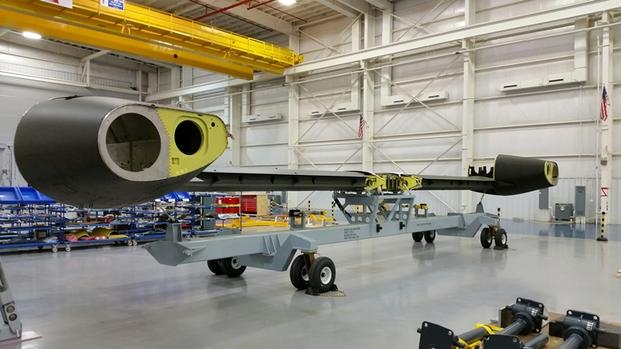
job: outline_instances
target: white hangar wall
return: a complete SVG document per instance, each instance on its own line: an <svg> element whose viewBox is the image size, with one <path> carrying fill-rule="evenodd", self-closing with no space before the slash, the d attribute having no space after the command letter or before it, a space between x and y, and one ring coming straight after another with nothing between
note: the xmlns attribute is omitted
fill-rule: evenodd
<svg viewBox="0 0 621 349"><path fill-rule="evenodd" d="M597 54L601 30L588 32L588 79L581 83L560 85L509 93L500 91L502 85L512 81L538 80L574 71L576 35L567 35L531 40L536 37L574 29L564 26L534 33L481 39L481 45L496 45L513 41L517 43L476 50L476 73L474 120L474 165L490 165L497 153L546 157L559 163L561 174L559 185L551 190L550 205L559 202L572 202L576 185L587 185L587 215L592 219L596 211L597 189L596 149L598 142L597 123L599 110L598 83L601 57ZM362 166L361 140L357 137L360 110L346 111L352 102L352 93L358 93L362 101L361 81L352 77L361 75L356 68L344 68L323 73L305 74L298 83L286 83L284 78L248 85L243 101L245 114L281 114L282 120L241 124L240 144L240 165L255 168L286 168L289 164L289 90L295 86L299 100L299 139L295 151L301 169L344 170L360 170ZM462 174L461 155L463 84L463 56L455 53L462 45L456 44L393 57L391 64L392 93L415 95L443 91L449 97L440 101L388 107L382 106L380 94L382 78L374 72L374 121L373 170L448 175ZM406 40L434 33L458 29L464 27L464 1L456 1L446 9L436 8L436 1L400 1L395 4L392 40ZM351 19L344 19L305 28L299 39L299 46L306 62L351 51L353 46L364 46L356 41L352 46ZM570 5L581 1L490 1L477 1L477 20L481 22L500 20ZM489 211L501 206L504 216L531 220L548 220L550 212L538 209L538 192L511 197L483 197ZM427 201L439 213L460 209L460 194L456 192L420 193L421 200ZM325 193L299 193L297 202L305 208L310 198L312 207L330 208L331 198ZM619 173L617 165L614 172L612 212L619 206L618 191ZM375 46L382 43L381 12L375 12ZM616 47L621 40L621 32L613 26ZM413 23L419 23L425 30L406 29ZM618 154L621 141L615 140L614 153ZM617 91L611 97L613 104L620 99ZM621 69L617 63L614 76L618 79ZM481 200L481 195L473 195L473 204ZM614 61L619 62L619 55L615 50ZM223 104L228 103L225 90Z"/></svg>

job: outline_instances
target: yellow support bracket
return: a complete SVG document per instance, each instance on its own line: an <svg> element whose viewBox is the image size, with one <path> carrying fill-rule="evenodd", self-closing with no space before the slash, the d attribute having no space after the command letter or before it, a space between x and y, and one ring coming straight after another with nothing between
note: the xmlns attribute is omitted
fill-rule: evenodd
<svg viewBox="0 0 621 349"><path fill-rule="evenodd" d="M408 175L406 176L402 176L400 177L402 181L402 191L414 190L422 188L422 177L418 176Z"/></svg>
<svg viewBox="0 0 621 349"><path fill-rule="evenodd" d="M371 192L382 191L386 186L386 178L382 176L376 175L372 175L368 177L367 176L365 189L367 192Z"/></svg>
<svg viewBox="0 0 621 349"><path fill-rule="evenodd" d="M381 174L377 175L371 175L367 177L365 190L369 192L381 192L385 191L394 192L401 192L418 189L422 188L422 177L413 175L385 174Z"/></svg>
<svg viewBox="0 0 621 349"><path fill-rule="evenodd" d="M68 40L97 47L119 51L118 46L101 43L99 37L90 35L92 31L116 36L116 41L122 46L128 45L127 40L131 39L144 41L166 47L171 51L182 52L185 56L192 54L203 56L205 60L210 60L221 62L229 62L229 66L221 69L214 65L210 70L231 74L231 65L239 65L246 68L280 74L287 68L301 62L304 58L290 49L216 28L147 7L126 1L125 10L112 9L100 4L99 0L73 0L73 8L70 9L36 0L3 0L0 4L3 13L0 17L0 25L16 30L38 30L42 35L63 40ZM17 15L34 17L38 20L57 22L61 26L67 26L65 30L70 33L63 34L57 29L37 27L33 20L20 20L11 17ZM188 62L177 52L165 61L197 66ZM90 37L90 42L77 41L74 36ZM148 52L139 56L161 59ZM233 76L248 78L248 73L239 73ZM79 33L86 30L87 34Z"/></svg>

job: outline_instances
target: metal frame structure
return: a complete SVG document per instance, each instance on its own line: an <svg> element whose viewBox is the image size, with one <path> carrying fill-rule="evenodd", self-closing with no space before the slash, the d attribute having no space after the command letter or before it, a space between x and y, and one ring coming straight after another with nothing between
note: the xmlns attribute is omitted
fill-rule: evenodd
<svg viewBox="0 0 621 349"><path fill-rule="evenodd" d="M355 52L350 52L342 55L300 64L288 69L285 74L292 75L306 73L323 69L337 69L341 66L379 58L385 56L453 42L461 40L475 38L480 36L497 34L511 30L526 28L553 22L571 19L621 8L621 0L601 0L567 6L561 9L557 9L516 17L509 19L470 25L461 29L437 34L433 34L414 39L371 48Z"/></svg>
<svg viewBox="0 0 621 349"><path fill-rule="evenodd" d="M223 260L234 258L238 265L280 271L286 271L298 250L307 258L307 268L311 270L314 257L321 245L345 242L404 234L417 234L414 240L421 241L423 232L428 243L435 239L435 234L468 237L472 237L485 225L496 231L499 226L498 216L485 213L480 203L475 213L453 214L446 216L436 216L422 209L415 208L415 196L411 194L375 194L336 192L332 195L336 205L347 219L348 224L317 228L307 228L290 215L290 231L255 234L219 236L197 240L183 241L179 224L170 224L167 231L166 239L148 244L144 247L161 264L172 266L188 263ZM506 235L504 245L499 247L506 247Z"/></svg>

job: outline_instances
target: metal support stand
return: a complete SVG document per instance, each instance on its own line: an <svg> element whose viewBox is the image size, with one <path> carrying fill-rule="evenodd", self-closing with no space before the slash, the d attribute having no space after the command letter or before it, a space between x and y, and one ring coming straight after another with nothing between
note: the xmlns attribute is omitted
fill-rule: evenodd
<svg viewBox="0 0 621 349"><path fill-rule="evenodd" d="M565 316L549 323L549 332L551 336L563 338L565 342L558 347L560 349L580 349L599 346L600 347L618 349L621 347L621 328L612 325L604 326L600 323L600 317L594 314L573 310L568 310Z"/></svg>
<svg viewBox="0 0 621 349"><path fill-rule="evenodd" d="M30 340L41 338L41 336L32 331L27 331L22 334L22 324L17 312L16 305L9 287L1 262L0 263L0 312L2 316L0 323L0 346L18 343Z"/></svg>
<svg viewBox="0 0 621 349"><path fill-rule="evenodd" d="M349 224L311 228L306 228L303 224L305 220L302 212L290 211L290 230L258 234L217 236L198 240L183 241L174 224L169 225L165 240L154 242L145 246L148 252L161 264L173 266L186 263L209 261L210 268L216 275L225 274L231 277L240 276L246 266L285 272L291 264L290 274L292 285L301 290L312 289L310 293L321 293L336 289L334 283L336 275L335 265L328 257L315 255L320 245L352 241L403 234L412 234L415 241L421 241L423 236L428 243L433 242L437 234L455 236L472 237L484 226L503 232L498 226L497 216L484 213L481 205L475 213L436 216L424 210L419 210L417 215L414 214L414 195L406 194L374 194L334 192L334 203L341 211ZM294 259L297 251L303 253ZM502 242L506 244L506 231Z"/></svg>
<svg viewBox="0 0 621 349"><path fill-rule="evenodd" d="M0 262L0 301L1 307L0 311L2 315L2 323L0 323L0 341L10 340L20 338L22 333L22 325L16 311L16 307L2 266Z"/></svg>
<svg viewBox="0 0 621 349"><path fill-rule="evenodd" d="M597 241L606 242L608 241L608 239L605 235L605 229L606 225L605 220L605 216L606 212L604 211L601 212L600 229L600 234L597 239Z"/></svg>
<svg viewBox="0 0 621 349"><path fill-rule="evenodd" d="M522 298L518 298L515 304L504 307L499 311L500 327L479 324L473 329L456 336L454 331L439 325L428 322L423 322L421 328L417 329L420 336L419 349L453 349L457 347L469 349L479 347L484 340L484 348L489 349L488 340L493 344L503 344L493 348L506 349L521 349L525 348L515 336L519 334L540 333L543 320L548 318L544 316L544 306L540 303ZM544 343L543 337L538 337L534 340L528 342L532 349L539 349L547 343L547 335ZM508 343L520 345L516 347L501 346ZM497 336L501 337L494 339L490 339Z"/></svg>
<svg viewBox="0 0 621 349"><path fill-rule="evenodd" d="M544 347L549 342L549 337L545 334L540 334L525 342L524 343L520 341L519 337L515 336L505 335L495 335L485 338L483 347L486 349L540 349Z"/></svg>
<svg viewBox="0 0 621 349"><path fill-rule="evenodd" d="M306 226L306 213L300 210L289 210L289 227L293 230L304 229Z"/></svg>

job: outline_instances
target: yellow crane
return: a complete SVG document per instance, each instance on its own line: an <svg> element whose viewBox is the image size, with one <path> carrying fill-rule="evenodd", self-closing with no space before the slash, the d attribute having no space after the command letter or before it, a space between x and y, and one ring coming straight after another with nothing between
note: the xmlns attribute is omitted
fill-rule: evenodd
<svg viewBox="0 0 621 349"><path fill-rule="evenodd" d="M73 8L68 8L36 0L2 0L0 4L0 26L19 31L33 31L48 37L158 60L181 65L187 65L227 74L238 78L251 79L255 70L281 74L287 68L301 62L303 57L290 49L213 27L151 8L132 3L126 1L124 11L101 5L99 0L73 0Z"/></svg>

